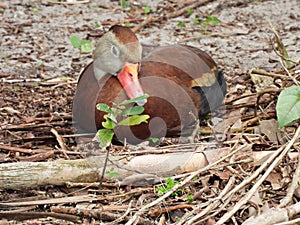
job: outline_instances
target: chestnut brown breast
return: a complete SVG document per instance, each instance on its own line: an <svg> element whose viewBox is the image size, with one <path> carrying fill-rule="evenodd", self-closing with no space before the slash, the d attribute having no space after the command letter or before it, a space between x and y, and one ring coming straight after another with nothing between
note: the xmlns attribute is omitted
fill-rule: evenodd
<svg viewBox="0 0 300 225"><path fill-rule="evenodd" d="M147 102L144 106L146 114L150 115L149 123L130 127L119 127L115 129L116 138L121 141L125 139L131 143L138 143L152 137L188 135L190 134L197 122L198 117L205 115L221 105L226 91L226 84L223 75L211 57L204 52L194 47L182 45L172 45L174 46L159 47L155 49L143 58L139 75L139 79L144 92L150 95ZM105 103L109 105L113 102L117 103L127 99L127 97L116 77L111 75L106 75L98 81L94 78L93 63L90 63L82 73L79 80L73 104L73 111L76 127L82 132L95 132L100 129L104 113L96 110L96 104L101 103Z"/></svg>

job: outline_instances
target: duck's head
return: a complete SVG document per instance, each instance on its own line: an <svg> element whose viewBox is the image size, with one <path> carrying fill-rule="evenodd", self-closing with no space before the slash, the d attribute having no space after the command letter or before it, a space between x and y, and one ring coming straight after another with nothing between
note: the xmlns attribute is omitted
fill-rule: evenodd
<svg viewBox="0 0 300 225"><path fill-rule="evenodd" d="M138 97L143 95L144 93L139 82L138 77L139 65L141 61L142 53L142 47L133 31L132 31L127 27L116 25L110 28L99 40L94 53L94 73L97 80L107 73L116 76L123 87L127 95L130 99ZM144 100L136 103L142 105L147 102Z"/></svg>

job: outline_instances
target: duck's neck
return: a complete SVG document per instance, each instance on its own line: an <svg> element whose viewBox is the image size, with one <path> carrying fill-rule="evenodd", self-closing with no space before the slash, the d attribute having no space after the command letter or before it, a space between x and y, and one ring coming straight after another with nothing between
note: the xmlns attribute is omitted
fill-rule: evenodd
<svg viewBox="0 0 300 225"><path fill-rule="evenodd" d="M101 79L99 78L101 78L106 74L108 74L106 72L102 70L95 66L95 63L93 67L94 71L94 75L97 81Z"/></svg>

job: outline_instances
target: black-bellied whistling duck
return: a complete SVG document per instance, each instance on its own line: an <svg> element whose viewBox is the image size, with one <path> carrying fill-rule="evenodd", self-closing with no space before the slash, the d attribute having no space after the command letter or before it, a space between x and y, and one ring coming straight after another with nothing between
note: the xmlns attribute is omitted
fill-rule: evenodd
<svg viewBox="0 0 300 225"><path fill-rule="evenodd" d="M129 28L116 25L101 37L94 52L94 61L87 66L81 74L78 83L73 105L73 114L77 128L86 132L95 132L100 129L104 114L96 109L96 104L103 102L111 106L113 102L117 103L129 98L135 98L146 93L150 95L148 99L136 103L145 107L144 113L150 116L149 123L143 123L132 127L120 126L116 127L114 131L117 140L121 141L125 139L130 143L138 143L152 137L190 135L198 121L199 117L207 114L222 104L226 90L226 83L223 75L212 58L200 49L185 45L174 45L156 48L142 58L142 48L136 36Z"/></svg>

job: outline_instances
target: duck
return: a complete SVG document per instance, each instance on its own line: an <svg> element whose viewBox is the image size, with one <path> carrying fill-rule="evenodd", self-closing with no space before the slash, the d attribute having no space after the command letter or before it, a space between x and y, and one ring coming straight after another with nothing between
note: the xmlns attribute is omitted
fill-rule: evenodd
<svg viewBox="0 0 300 225"><path fill-rule="evenodd" d="M143 113L150 116L148 122L133 126L117 126L114 130L114 137L116 141L137 144L155 138L190 136L199 124L199 119L212 112L222 105L226 91L226 83L223 73L211 56L202 50L194 46L178 44L156 47L144 50L135 33L128 26L114 25L100 37L93 53L93 61L84 68L79 77L73 103L73 115L75 127L78 132L95 133L101 128L105 113L96 109L97 103L104 103L110 106L128 99L136 98L145 94L150 96L146 99L139 100L135 104L145 107Z"/></svg>

